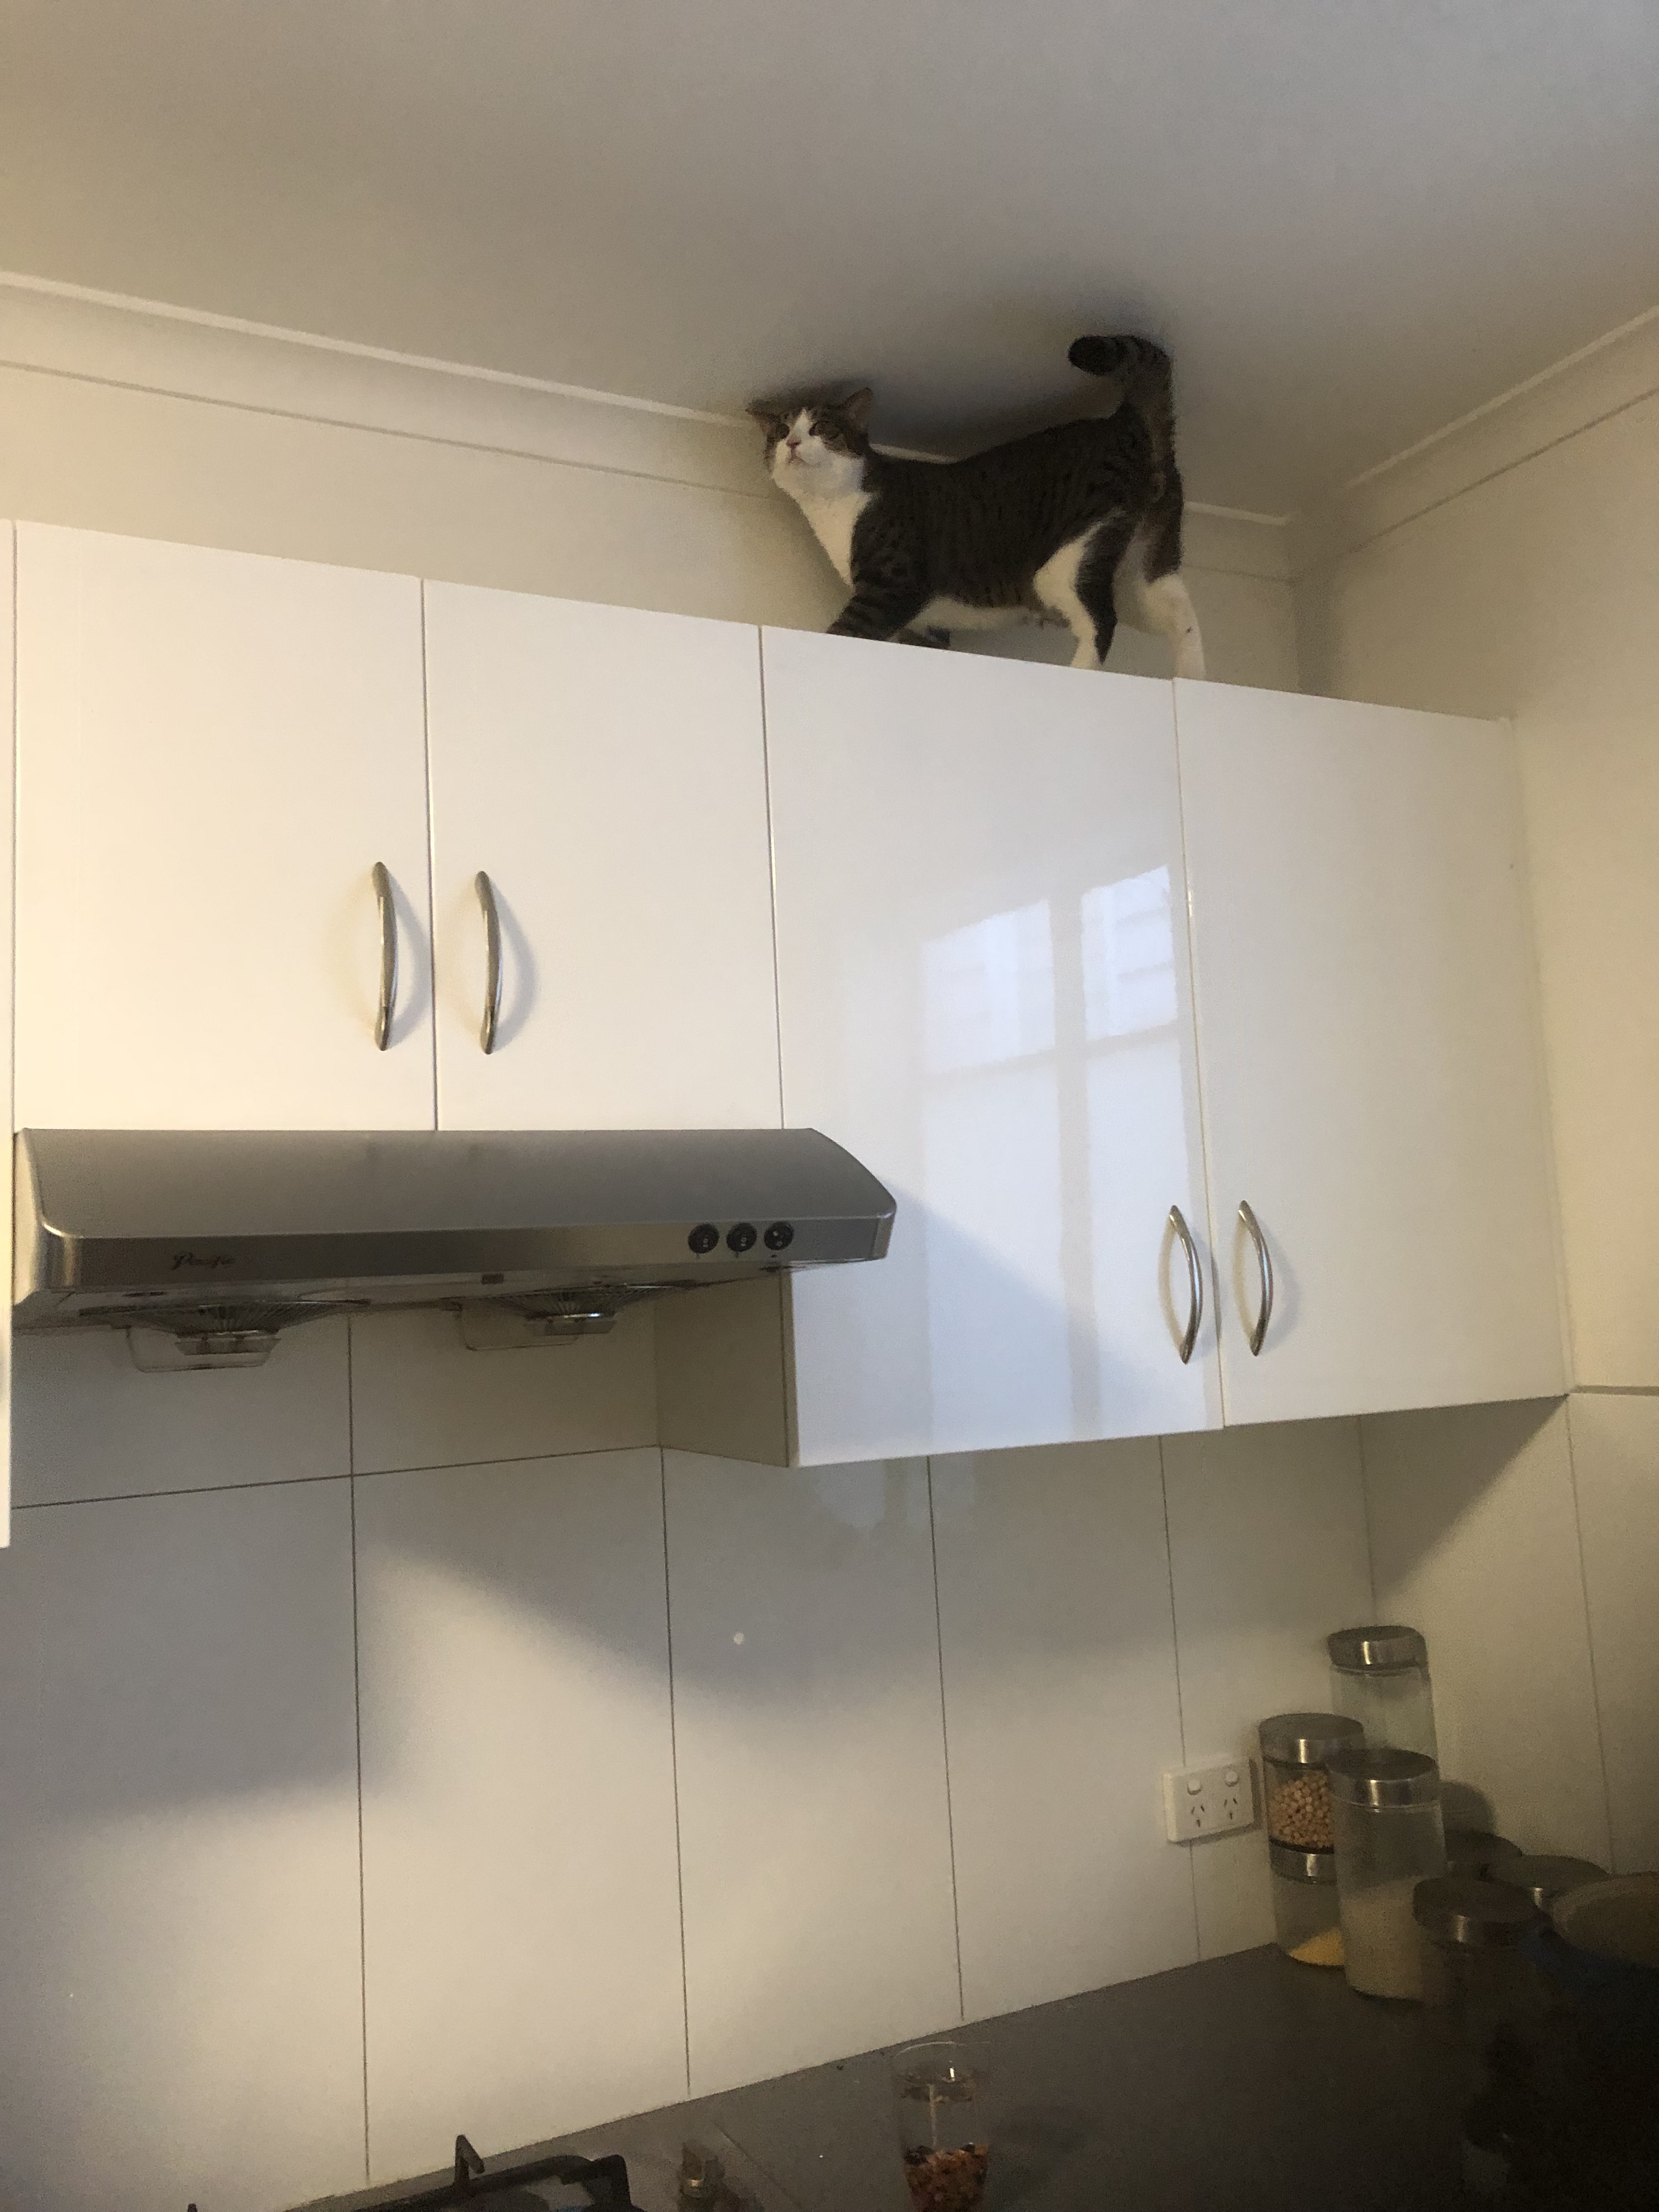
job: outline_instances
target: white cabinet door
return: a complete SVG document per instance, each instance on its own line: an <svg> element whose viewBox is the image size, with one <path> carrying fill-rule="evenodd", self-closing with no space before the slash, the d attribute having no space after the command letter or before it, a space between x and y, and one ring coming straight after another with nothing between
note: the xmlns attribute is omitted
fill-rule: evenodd
<svg viewBox="0 0 1659 2212"><path fill-rule="evenodd" d="M765 632L764 662L778 908L780 1004L787 1122L817 1127L845 1145L895 1192L898 1212L889 1257L878 1264L802 1274L793 1282L797 1445L804 1463L1202 1428L1219 1420L1209 1306L1190 1365L1176 1349L1188 1313L1187 1274L1167 1222L1178 1204L1203 1252L1205 1212L1171 695L1166 684L794 633Z"/></svg>
<svg viewBox="0 0 1659 2212"><path fill-rule="evenodd" d="M780 1117L764 757L757 633L741 626L469 587L427 586L427 641L434 865L440 1121L448 1127L777 1127ZM500 914L503 969L494 1050L481 1049L487 939L476 878L487 874Z"/></svg>
<svg viewBox="0 0 1659 2212"><path fill-rule="evenodd" d="M1510 732L1499 725L1205 684L1176 684L1212 1230L1221 1277L1224 1396L1230 1424L1547 1395L1565 1389L1545 1104L1517 777ZM1260 1311L1259 1267L1237 1210L1252 1207L1271 1257L1274 1304L1258 1357L1246 1338Z"/></svg>
<svg viewBox="0 0 1659 2212"><path fill-rule="evenodd" d="M430 1127L434 1117L419 591L415 580L23 524L18 552L19 729L15 1109L20 1126ZM388 869L401 923L400 994L386 1050L375 1046L381 950L372 869Z"/></svg>

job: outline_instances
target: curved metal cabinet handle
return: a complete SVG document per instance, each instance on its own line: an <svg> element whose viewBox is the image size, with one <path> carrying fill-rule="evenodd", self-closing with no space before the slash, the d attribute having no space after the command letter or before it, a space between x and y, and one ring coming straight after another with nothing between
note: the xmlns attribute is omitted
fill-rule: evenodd
<svg viewBox="0 0 1659 2212"><path fill-rule="evenodd" d="M1261 1301L1258 1316L1248 1339L1251 1355L1260 1356L1272 1312L1273 1298L1273 1279L1271 1258L1265 1236L1249 1201L1241 1201L1237 1216L1255 1246L1261 1285Z"/></svg>
<svg viewBox="0 0 1659 2212"><path fill-rule="evenodd" d="M480 870L474 880L484 921L486 934L486 977L484 1003L479 1043L486 1055L494 1052L502 988L501 945L500 920L494 889L487 873Z"/></svg>
<svg viewBox="0 0 1659 2212"><path fill-rule="evenodd" d="M1194 1243L1178 1204L1171 1206L1168 1218L1169 1224L1182 1244L1186 1261L1189 1288L1189 1316L1178 1349L1182 1365L1188 1364L1194 1350L1203 1315L1203 1294L1201 1270Z"/></svg>
<svg viewBox="0 0 1659 2212"><path fill-rule="evenodd" d="M397 922L392 883L384 863L377 862L372 871L371 879L378 903L381 946L379 1002L374 1035L376 1048L384 1052L390 1043L397 992L398 948Z"/></svg>

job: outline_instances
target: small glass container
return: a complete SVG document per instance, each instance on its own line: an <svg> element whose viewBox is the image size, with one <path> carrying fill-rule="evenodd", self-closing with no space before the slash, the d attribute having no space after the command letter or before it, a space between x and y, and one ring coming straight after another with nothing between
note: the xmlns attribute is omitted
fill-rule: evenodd
<svg viewBox="0 0 1659 2212"><path fill-rule="evenodd" d="M1437 1765L1422 1754L1381 1747L1335 1753L1328 1764L1345 1968L1351 1987L1370 1995L1420 2002L1422 1992L1420 1947L1412 1905L1418 1883L1446 1872Z"/></svg>
<svg viewBox="0 0 1659 2212"><path fill-rule="evenodd" d="M1522 2009L1522 1969L1519 1947L1525 1936L1540 1923L1539 1909L1517 1887L1466 1875L1451 1875L1419 1882L1413 1896L1412 1913L1420 1932L1424 2002L1432 2007L1452 2008L1476 2038Z"/></svg>
<svg viewBox="0 0 1659 2212"><path fill-rule="evenodd" d="M1488 1831L1449 1826L1444 1830L1448 1873L1491 1879L1501 1863L1522 1856L1519 1844Z"/></svg>
<svg viewBox="0 0 1659 2212"><path fill-rule="evenodd" d="M1450 1875L1419 1883L1413 1897L1413 1916L1419 1929L1425 2003L1449 2013L1460 2048L1464 2077L1460 2148L1465 2194L1474 2200L1498 2201L1508 2192L1520 2145L1536 2130L1539 2106L1538 2056L1544 2035L1546 2010L1542 1989L1522 1945L1542 1923L1539 1910L1520 1888L1493 1880Z"/></svg>
<svg viewBox="0 0 1659 2212"><path fill-rule="evenodd" d="M1606 1869L1588 1860L1569 1856L1518 1854L1493 1864L1489 1877L1492 1881L1516 1889L1540 1911L1547 1914L1558 1899L1587 1884L1608 1879Z"/></svg>
<svg viewBox="0 0 1659 2212"><path fill-rule="evenodd" d="M1277 1942L1281 1950L1298 1963L1330 1968L1340 1967L1343 1963L1334 1850L1296 1850L1270 1840L1268 1848Z"/></svg>
<svg viewBox="0 0 1659 2212"><path fill-rule="evenodd" d="M1363 1731L1358 1721L1336 1713L1287 1713L1269 1717L1259 1723L1259 1741L1264 1771L1267 1828L1270 1842L1294 1853L1329 1852L1334 1848L1326 1764L1332 1753L1363 1745Z"/></svg>
<svg viewBox="0 0 1659 2212"><path fill-rule="evenodd" d="M1389 1747L1438 1759L1426 1641L1417 1630L1396 1624L1341 1629L1327 1638L1336 1709L1358 1720L1370 1747Z"/></svg>
<svg viewBox="0 0 1659 2212"><path fill-rule="evenodd" d="M947 2039L914 2045L897 2053L893 2067L904 2172L914 2212L977 2212L982 2200L989 2157L989 2145L979 2110L980 2077L958 2045Z"/></svg>

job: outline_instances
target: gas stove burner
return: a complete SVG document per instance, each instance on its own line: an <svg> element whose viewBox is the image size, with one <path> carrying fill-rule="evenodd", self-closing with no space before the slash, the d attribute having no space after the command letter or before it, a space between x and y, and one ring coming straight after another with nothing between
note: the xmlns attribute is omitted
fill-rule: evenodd
<svg viewBox="0 0 1659 2212"><path fill-rule="evenodd" d="M551 2182L582 2189L593 2212L640 2212L632 2199L627 2167L623 2156L613 2154L590 2160L579 2156L552 2154L491 2167L463 2134L456 2137L453 2173L449 2180L393 2197L376 2197L374 2212L447 2212L447 2209L494 2203L501 2212L521 2206L542 2209L547 2200L534 2193L535 2185Z"/></svg>

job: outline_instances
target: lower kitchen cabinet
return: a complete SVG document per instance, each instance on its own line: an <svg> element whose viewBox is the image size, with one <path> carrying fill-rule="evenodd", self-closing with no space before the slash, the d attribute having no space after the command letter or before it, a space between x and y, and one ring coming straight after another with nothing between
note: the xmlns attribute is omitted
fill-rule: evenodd
<svg viewBox="0 0 1659 2212"><path fill-rule="evenodd" d="M1548 1127L1517 769L1511 732L1504 725L1208 684L1176 684L1212 1230L1221 1289L1218 1320L1225 1414L1229 1424L1557 1395L1567 1388L1555 1252ZM1266 1284L1257 1235L1272 1275L1272 1312L1254 1350Z"/></svg>

